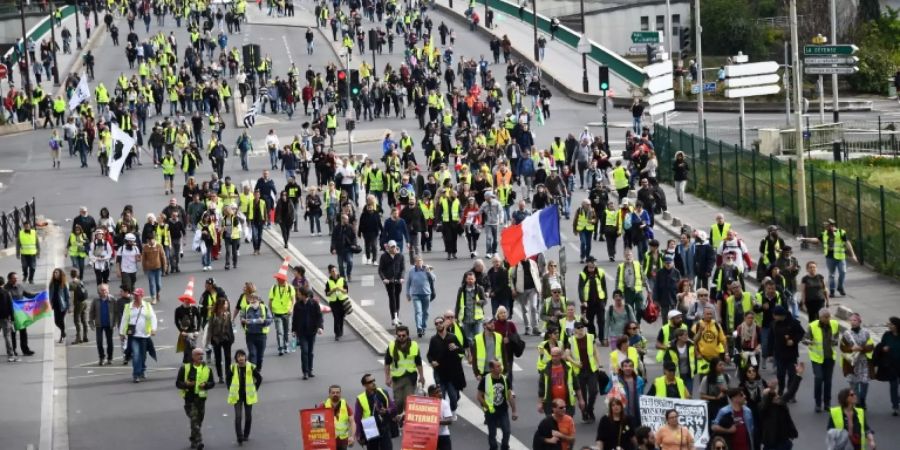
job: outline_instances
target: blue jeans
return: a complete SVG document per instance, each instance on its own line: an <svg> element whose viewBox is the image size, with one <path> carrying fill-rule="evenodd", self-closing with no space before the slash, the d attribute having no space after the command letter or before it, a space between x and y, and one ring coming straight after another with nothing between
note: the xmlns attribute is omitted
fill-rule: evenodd
<svg viewBox="0 0 900 450"><path fill-rule="evenodd" d="M353 265L353 253L348 250L342 252L340 251L337 252L337 263L339 270L339 274L348 278L351 278L352 271Z"/></svg>
<svg viewBox="0 0 900 450"><path fill-rule="evenodd" d="M211 256L212 250L213 249L209 248L201 255L201 263L203 267L206 267L211 266Z"/></svg>
<svg viewBox="0 0 900 450"><path fill-rule="evenodd" d="M488 428L488 432L489 450L498 450L496 436L498 427L502 433L500 448L500 450L509 450L510 424L508 409L501 412L496 412L492 414L488 413L485 414L485 422Z"/></svg>
<svg viewBox="0 0 900 450"><path fill-rule="evenodd" d="M438 376L437 372L434 373L436 382L440 387L442 392L444 393L450 404L451 410L455 412L457 408L458 402L460 395L458 391L453 383L449 381L441 380Z"/></svg>
<svg viewBox="0 0 900 450"><path fill-rule="evenodd" d="M580 259L583 260L590 256L592 243L591 239L593 232L589 230L583 230L579 232L580 244Z"/></svg>
<svg viewBox="0 0 900 450"><path fill-rule="evenodd" d="M859 407L864 408L866 407L866 400L869 384L870 383L850 383L851 388L856 392Z"/></svg>
<svg viewBox="0 0 900 450"><path fill-rule="evenodd" d="M317 233L315 232L321 233L321 214L317 214L313 215L311 213L308 217L310 225L310 233Z"/></svg>
<svg viewBox="0 0 900 450"><path fill-rule="evenodd" d="M252 244L254 251L259 251L261 246L262 237L263 231L263 223L251 222L251 234Z"/></svg>
<svg viewBox="0 0 900 450"><path fill-rule="evenodd" d="M826 263L829 274L828 278L829 290L833 293L837 287L838 291L844 291L844 281L846 274L846 267L847 265L846 260L837 260L833 258L826 258ZM838 277L837 286L835 286L835 271L838 271Z"/></svg>
<svg viewBox="0 0 900 450"><path fill-rule="evenodd" d="M822 364L812 363L814 378L814 399L816 407L820 407L824 404L827 408L831 404L832 384L832 376L835 364L835 359L825 359Z"/></svg>
<svg viewBox="0 0 900 450"><path fill-rule="evenodd" d="M290 326L290 322L291 314L274 314L274 322L276 333L276 340L279 353L287 351L290 340L290 335L291 331Z"/></svg>
<svg viewBox="0 0 900 450"><path fill-rule="evenodd" d="M486 253L494 255L493 254L497 253L498 227L497 225L484 225L483 232L485 235Z"/></svg>
<svg viewBox="0 0 900 450"><path fill-rule="evenodd" d="M641 131L641 118L639 117L633 117L633 130L636 134L640 135Z"/></svg>
<svg viewBox="0 0 900 450"><path fill-rule="evenodd" d="M469 343L471 345L474 341L474 337L482 331L482 323L479 321L475 322L467 322L462 324L462 330L464 337Z"/></svg>
<svg viewBox="0 0 900 450"><path fill-rule="evenodd" d="M132 351L131 360L132 358L132 377L136 378L145 376L146 364L146 353L149 338L132 336L130 339L130 347Z"/></svg>
<svg viewBox="0 0 900 450"><path fill-rule="evenodd" d="M417 331L421 330L422 331L427 330L428 310L430 302L430 296L425 294L414 294L416 295L411 295L415 314L415 320Z"/></svg>
<svg viewBox="0 0 900 450"><path fill-rule="evenodd" d="M263 360L267 338L267 334L257 333L246 334L246 341L248 349L248 361L256 365L258 369L262 370Z"/></svg>
<svg viewBox="0 0 900 450"><path fill-rule="evenodd" d="M157 293L161 292L161 279L162 269L155 269L144 272L148 279L150 296L156 298Z"/></svg>
<svg viewBox="0 0 900 450"><path fill-rule="evenodd" d="M298 335L297 340L300 351L301 369L303 374L310 374L313 370L314 348L316 338L316 334L310 335Z"/></svg>
<svg viewBox="0 0 900 450"><path fill-rule="evenodd" d="M762 327L760 334L761 355L764 358L771 356L768 352L769 333L770 329L769 327Z"/></svg>

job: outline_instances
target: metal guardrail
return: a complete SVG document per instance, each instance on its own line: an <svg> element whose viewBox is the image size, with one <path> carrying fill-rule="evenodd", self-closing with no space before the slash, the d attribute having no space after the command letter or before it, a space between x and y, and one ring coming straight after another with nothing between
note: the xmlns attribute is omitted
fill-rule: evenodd
<svg viewBox="0 0 900 450"><path fill-rule="evenodd" d="M16 240L20 229L23 223L27 220L33 227L36 222L36 204L35 199L33 196L30 201L25 203L22 207L15 207L10 211L0 212L0 233L2 237L3 248L7 248L11 245L15 245Z"/></svg>

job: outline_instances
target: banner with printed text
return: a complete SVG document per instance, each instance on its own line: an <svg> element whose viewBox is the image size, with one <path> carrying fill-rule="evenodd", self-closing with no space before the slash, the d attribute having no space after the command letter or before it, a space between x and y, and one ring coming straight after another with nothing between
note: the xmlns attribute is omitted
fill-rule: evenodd
<svg viewBox="0 0 900 450"><path fill-rule="evenodd" d="M406 400L405 414L401 450L436 450L441 416L441 399L437 398L416 396L408 396Z"/></svg>
<svg viewBox="0 0 900 450"><path fill-rule="evenodd" d="M657 430L665 424L665 412L673 408L678 412L680 424L690 429L693 435L696 448L706 448L709 439L707 409L706 401L702 400L665 398L646 396L640 396L640 412L642 424L653 430Z"/></svg>
<svg viewBox="0 0 900 450"><path fill-rule="evenodd" d="M317 408L300 410L300 425L303 445L302 450L336 450L334 415L333 411L329 408Z"/></svg>

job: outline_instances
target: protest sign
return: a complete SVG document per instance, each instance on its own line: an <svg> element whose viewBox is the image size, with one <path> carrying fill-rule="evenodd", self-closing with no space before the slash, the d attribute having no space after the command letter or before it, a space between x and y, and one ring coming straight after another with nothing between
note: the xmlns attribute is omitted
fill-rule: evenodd
<svg viewBox="0 0 900 450"><path fill-rule="evenodd" d="M640 412L642 425L647 426L655 431L665 424L665 412L673 408L678 412L680 424L690 429L693 435L696 448L705 448L710 438L708 431L707 403L703 400L681 399L640 396Z"/></svg>
<svg viewBox="0 0 900 450"><path fill-rule="evenodd" d="M401 450L436 450L437 444L441 411L441 399L437 398L416 396L410 396L406 398L405 417Z"/></svg>
<svg viewBox="0 0 900 450"><path fill-rule="evenodd" d="M329 408L317 408L300 410L300 423L303 446L302 450L336 450L334 415L333 411Z"/></svg>

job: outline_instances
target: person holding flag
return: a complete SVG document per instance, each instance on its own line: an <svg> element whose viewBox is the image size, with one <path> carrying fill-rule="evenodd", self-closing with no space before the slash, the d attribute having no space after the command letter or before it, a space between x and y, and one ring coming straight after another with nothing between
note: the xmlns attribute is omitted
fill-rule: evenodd
<svg viewBox="0 0 900 450"><path fill-rule="evenodd" d="M15 330L19 330L19 343L23 356L31 356L35 353L29 349L28 342L27 327L44 317L50 316L52 310L46 290L36 294L26 291L18 279L18 273L10 272L7 276L7 282L2 288L10 297L12 301L12 318ZM12 338L13 357L18 356L15 352L16 342L15 333ZM6 337L6 330L3 335Z"/></svg>
<svg viewBox="0 0 900 450"><path fill-rule="evenodd" d="M68 103L68 108L70 112L73 112L78 106L87 101L90 101L91 97L91 91L88 85L86 73L80 77L80 80L75 89L72 93Z"/></svg>

